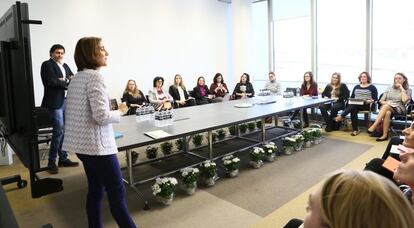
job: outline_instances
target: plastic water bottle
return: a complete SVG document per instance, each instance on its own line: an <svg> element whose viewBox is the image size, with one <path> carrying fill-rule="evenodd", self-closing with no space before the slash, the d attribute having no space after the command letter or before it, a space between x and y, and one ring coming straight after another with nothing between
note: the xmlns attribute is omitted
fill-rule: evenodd
<svg viewBox="0 0 414 228"><path fill-rule="evenodd" d="M136 111L136 122L140 122L141 120L141 113L140 108L137 108Z"/></svg>

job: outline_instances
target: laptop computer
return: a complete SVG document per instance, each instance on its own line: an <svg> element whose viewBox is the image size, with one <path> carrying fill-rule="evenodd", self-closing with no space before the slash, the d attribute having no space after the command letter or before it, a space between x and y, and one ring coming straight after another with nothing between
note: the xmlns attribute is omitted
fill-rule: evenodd
<svg viewBox="0 0 414 228"><path fill-rule="evenodd" d="M349 97L348 104L357 105L364 105L364 101L365 101L364 99L350 98Z"/></svg>

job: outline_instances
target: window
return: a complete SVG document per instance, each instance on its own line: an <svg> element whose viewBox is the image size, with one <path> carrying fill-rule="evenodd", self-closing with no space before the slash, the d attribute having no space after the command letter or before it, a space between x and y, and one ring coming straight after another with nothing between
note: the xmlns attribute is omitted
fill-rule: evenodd
<svg viewBox="0 0 414 228"><path fill-rule="evenodd" d="M393 83L393 76L398 72L402 72L409 78L413 78L414 72L414 66L413 62L414 56L414 18L412 15L412 10L414 7L414 2L411 0L399 0L393 1L379 0L375 0L373 4L373 44L372 67L372 75L374 83L381 83L389 85ZM409 81L412 85L414 81Z"/></svg>
<svg viewBox="0 0 414 228"><path fill-rule="evenodd" d="M317 67L317 79L319 83L325 83L330 82L331 75L335 72L341 73L343 82L354 83L358 82L357 78L360 73L365 70L366 25L366 1L356 0L319 0L317 3Z"/></svg>
<svg viewBox="0 0 414 228"><path fill-rule="evenodd" d="M311 15L310 0L274 0L273 4L274 30L274 42L275 64L275 73L278 80L287 81L302 81L304 72L311 70Z"/></svg>
<svg viewBox="0 0 414 228"><path fill-rule="evenodd" d="M252 45L252 52L253 56L252 61L252 72L250 72L254 79L267 79L267 75L269 70L269 59L268 30L268 12L267 1L260 1L252 4L252 36L253 40Z"/></svg>

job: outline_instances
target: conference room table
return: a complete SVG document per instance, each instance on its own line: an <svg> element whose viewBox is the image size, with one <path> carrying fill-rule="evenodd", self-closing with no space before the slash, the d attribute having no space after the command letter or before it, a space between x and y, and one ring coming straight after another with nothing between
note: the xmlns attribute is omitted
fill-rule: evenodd
<svg viewBox="0 0 414 228"><path fill-rule="evenodd" d="M184 145L183 152L198 157L202 160L214 159L213 150L212 131L218 129L260 119L262 121L261 136L261 142L256 142L252 146L257 145L266 141L266 135L265 118L274 116L292 111L299 110L301 115L304 108L316 107L322 104L334 102L333 100L319 97L298 97L284 98L281 96L272 95L268 96L258 96L251 98L238 100L234 100L198 106L187 107L173 110L174 120L172 125L160 127L155 126L154 120L141 121L137 122L135 116L124 116L119 123L113 125L114 131L122 134L122 137L115 140L119 151L126 151L127 161L127 170L125 182L140 195L139 191L136 189L136 185L143 183L134 181L133 169L136 165L132 164L131 154L132 149L179 138L183 139ZM208 142L209 156L205 157L189 152L186 138L202 132L208 132ZM166 137L155 139L143 134L156 130L161 130L169 134ZM149 163L162 158L151 159L140 163ZM170 173L165 173L162 175L167 175ZM168 157L173 155L163 156Z"/></svg>

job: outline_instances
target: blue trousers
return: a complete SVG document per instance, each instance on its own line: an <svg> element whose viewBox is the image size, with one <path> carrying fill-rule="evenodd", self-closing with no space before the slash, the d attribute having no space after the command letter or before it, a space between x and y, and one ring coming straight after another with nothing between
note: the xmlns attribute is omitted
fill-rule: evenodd
<svg viewBox="0 0 414 228"><path fill-rule="evenodd" d="M106 191L111 213L120 228L135 228L136 226L129 214L125 199L125 191L122 179L122 174L116 154L101 156L94 156L79 154L77 154L78 158L82 161L88 182L88 190L86 207L87 211L88 221L89 228L99 228L103 227L102 221L101 204L105 191Z"/></svg>
<svg viewBox="0 0 414 228"><path fill-rule="evenodd" d="M52 122L53 131L52 132L52 137L50 145L48 164L48 166L50 166L56 162L57 155L59 155L59 159L60 161L64 161L67 159L67 155L66 151L62 151L62 147L64 136L64 116L65 104L63 104L61 108L57 109L50 109L48 110L49 116Z"/></svg>

